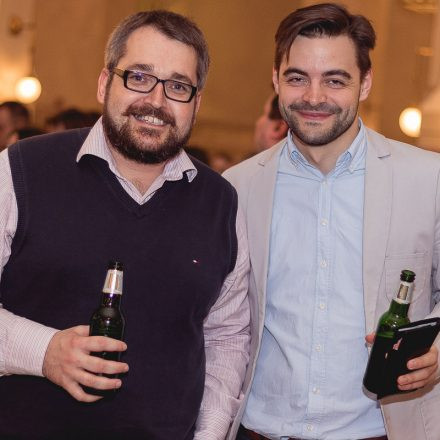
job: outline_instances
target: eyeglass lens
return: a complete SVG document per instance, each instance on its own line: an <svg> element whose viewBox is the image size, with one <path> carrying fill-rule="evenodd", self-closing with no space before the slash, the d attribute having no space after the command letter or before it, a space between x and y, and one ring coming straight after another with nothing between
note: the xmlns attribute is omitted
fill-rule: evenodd
<svg viewBox="0 0 440 440"><path fill-rule="evenodd" d="M185 101L191 98L193 86L174 80L160 80L155 76L139 72L129 72L127 76L127 86L132 90L146 93L152 91L158 82L163 82L165 94L168 98Z"/></svg>

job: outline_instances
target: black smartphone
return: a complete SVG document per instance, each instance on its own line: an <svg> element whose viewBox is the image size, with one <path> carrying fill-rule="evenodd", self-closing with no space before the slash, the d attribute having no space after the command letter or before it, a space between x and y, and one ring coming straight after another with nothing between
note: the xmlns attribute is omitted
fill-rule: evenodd
<svg viewBox="0 0 440 440"><path fill-rule="evenodd" d="M416 321L400 327L395 330L392 344L392 348L388 353L386 360L384 371L383 386L380 393L378 393L378 398L382 398L388 395L403 392L397 388L397 378L402 375L410 372L407 367L407 362L411 359L421 356L429 351L440 330L440 318L430 318L424 320Z"/></svg>

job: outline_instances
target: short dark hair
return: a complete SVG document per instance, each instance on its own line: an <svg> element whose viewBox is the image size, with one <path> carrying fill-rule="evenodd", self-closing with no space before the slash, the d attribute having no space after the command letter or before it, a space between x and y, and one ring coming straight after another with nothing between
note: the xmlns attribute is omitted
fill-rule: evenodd
<svg viewBox="0 0 440 440"><path fill-rule="evenodd" d="M105 65L107 69L111 71L117 64L126 51L126 43L130 35L139 28L151 26L170 38L192 47L195 51L197 56L197 88L202 89L205 83L210 61L207 43L200 29L194 22L179 14L164 10L153 10L140 12L127 17L117 26L110 36L105 51Z"/></svg>
<svg viewBox="0 0 440 440"><path fill-rule="evenodd" d="M361 79L370 70L371 66L369 51L374 48L376 40L376 34L369 20L363 16L350 14L346 8L340 5L332 3L322 3L299 9L288 15L280 24L275 36L275 42L276 44L274 66L278 72L284 56L289 59L289 52L292 45L297 36L300 35L311 38L325 36L333 37L343 35L348 36L353 42L356 49L357 63L361 73Z"/></svg>
<svg viewBox="0 0 440 440"><path fill-rule="evenodd" d="M14 124L23 127L29 125L30 121L30 114L28 109L22 103L15 101L6 101L0 104L0 108L6 108L10 113Z"/></svg>
<svg viewBox="0 0 440 440"><path fill-rule="evenodd" d="M59 112L52 116L46 119L46 124L54 126L61 125L65 129L69 129L87 127L91 125L86 113L76 108L72 107Z"/></svg>
<svg viewBox="0 0 440 440"><path fill-rule="evenodd" d="M36 127L29 127L25 128L16 130L17 135L19 139L23 139L34 136L39 135L45 134L45 131L42 130Z"/></svg>

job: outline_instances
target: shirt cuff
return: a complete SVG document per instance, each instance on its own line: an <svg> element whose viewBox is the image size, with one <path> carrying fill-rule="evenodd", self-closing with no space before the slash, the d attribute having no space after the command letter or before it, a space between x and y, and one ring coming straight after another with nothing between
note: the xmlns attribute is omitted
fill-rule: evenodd
<svg viewBox="0 0 440 440"><path fill-rule="evenodd" d="M5 347L5 364L4 369L6 374L19 374L26 375L43 376L42 372L43 362L48 345L53 336L58 330L51 328L21 317L13 316L14 321L8 332L8 336Z"/></svg>

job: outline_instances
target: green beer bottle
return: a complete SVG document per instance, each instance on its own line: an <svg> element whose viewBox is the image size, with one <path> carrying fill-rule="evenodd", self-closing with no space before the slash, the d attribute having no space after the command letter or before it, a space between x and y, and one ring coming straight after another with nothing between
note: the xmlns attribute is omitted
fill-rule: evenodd
<svg viewBox="0 0 440 440"><path fill-rule="evenodd" d="M388 311L383 314L380 319L377 327L376 334L363 381L365 388L372 393L378 394L383 372L386 356L391 347L394 334L394 330L398 327L409 323L408 310L410 305L412 286L415 279L415 273L410 270L402 270L400 277L401 282L396 295L392 300Z"/></svg>
<svg viewBox="0 0 440 440"><path fill-rule="evenodd" d="M99 306L94 312L90 320L90 327L89 336L104 336L122 340L125 326L125 320L121 310L121 302L123 282L123 268L122 263L115 261L111 261L108 266L107 274L102 291L101 301ZM91 355L100 357L106 360L119 361L121 352L105 352L92 352ZM102 395L108 395L110 391L104 391L87 389L87 392ZM109 375L103 374L107 377L114 378L118 375Z"/></svg>

